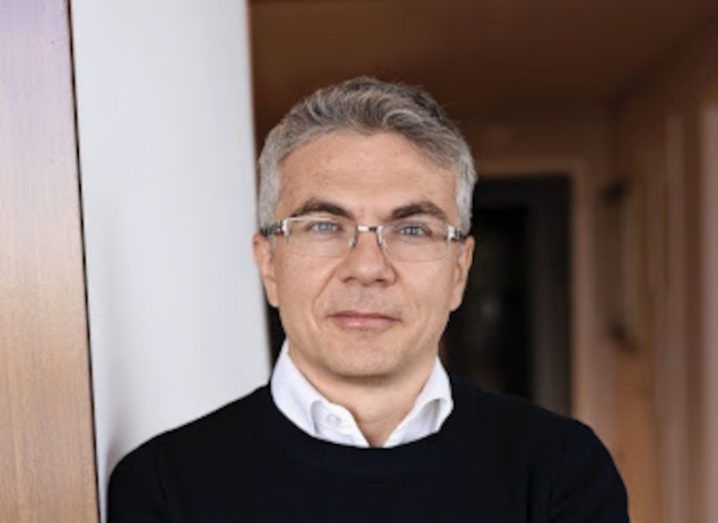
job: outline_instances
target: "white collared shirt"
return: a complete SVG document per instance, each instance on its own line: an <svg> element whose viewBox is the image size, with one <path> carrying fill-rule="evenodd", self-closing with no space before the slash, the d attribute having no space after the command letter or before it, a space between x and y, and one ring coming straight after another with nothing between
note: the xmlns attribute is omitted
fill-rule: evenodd
<svg viewBox="0 0 718 523"><path fill-rule="evenodd" d="M335 443L359 447L369 447L369 444L349 410L342 406L331 402L314 387L295 365L289 354L288 344L285 340L272 374L270 387L273 400L278 409L296 426L311 436ZM448 375L437 356L432 372L410 411L394 430L384 444L384 448L392 447L417 440L439 431L442 425L453 409L453 403Z"/></svg>

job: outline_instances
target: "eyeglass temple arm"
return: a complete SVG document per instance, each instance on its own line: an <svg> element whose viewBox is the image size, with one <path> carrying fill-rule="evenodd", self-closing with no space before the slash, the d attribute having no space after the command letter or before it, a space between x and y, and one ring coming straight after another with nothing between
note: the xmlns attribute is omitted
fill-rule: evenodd
<svg viewBox="0 0 718 523"><path fill-rule="evenodd" d="M274 235L285 234L286 230L286 219L281 221L277 221L265 226L261 227L259 230L260 234L266 237L269 237Z"/></svg>

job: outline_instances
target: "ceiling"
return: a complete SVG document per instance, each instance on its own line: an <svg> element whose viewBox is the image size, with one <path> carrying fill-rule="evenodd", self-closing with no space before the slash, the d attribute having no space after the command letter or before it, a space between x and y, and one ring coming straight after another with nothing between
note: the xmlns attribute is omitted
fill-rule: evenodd
<svg viewBox="0 0 718 523"><path fill-rule="evenodd" d="M259 137L263 135L295 101L319 87L363 73L425 86L456 118L560 104L589 104L614 99L703 29L718 11L716 0L507 0L249 0L255 107Z"/></svg>

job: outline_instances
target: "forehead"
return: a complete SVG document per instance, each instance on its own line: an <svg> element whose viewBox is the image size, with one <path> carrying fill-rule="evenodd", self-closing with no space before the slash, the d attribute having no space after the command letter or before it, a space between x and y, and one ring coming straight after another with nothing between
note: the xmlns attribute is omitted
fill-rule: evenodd
<svg viewBox="0 0 718 523"><path fill-rule="evenodd" d="M352 132L334 132L320 137L300 146L287 156L280 164L280 191L276 215L283 218L308 199L321 199L340 205L357 214L387 214L393 209L414 201L430 201L443 210L453 222L459 218L456 206L456 173L454 169L441 166L419 151L406 139L395 133L380 133L365 135Z"/></svg>

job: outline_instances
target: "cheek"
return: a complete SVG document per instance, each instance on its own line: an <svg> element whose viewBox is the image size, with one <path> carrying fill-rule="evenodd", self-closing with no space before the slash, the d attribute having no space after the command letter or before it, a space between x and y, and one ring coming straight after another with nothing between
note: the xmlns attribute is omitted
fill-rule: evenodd
<svg viewBox="0 0 718 523"><path fill-rule="evenodd" d="M317 298L322 292L331 274L331 268L322 266L317 260L299 257L286 257L277 267L276 277L279 306L280 310L291 311L305 316L311 309Z"/></svg>
<svg viewBox="0 0 718 523"><path fill-rule="evenodd" d="M409 271L405 279L409 285L408 290L411 294L418 309L423 322L433 322L442 318L448 313L453 293L451 273L446 270L421 270L417 267L414 271Z"/></svg>

